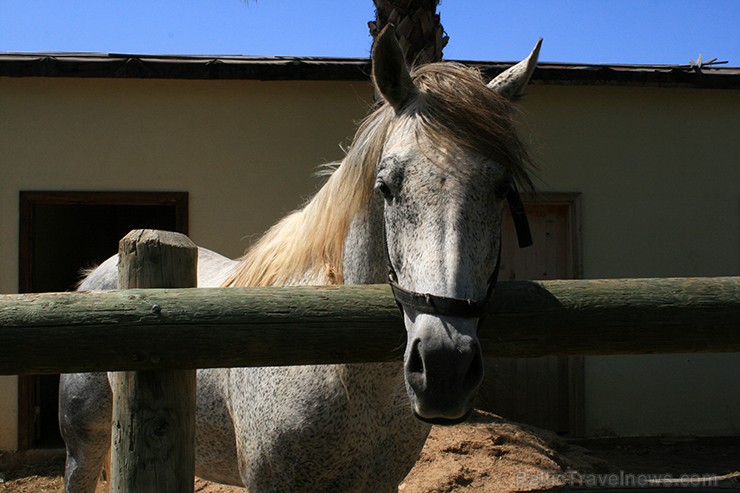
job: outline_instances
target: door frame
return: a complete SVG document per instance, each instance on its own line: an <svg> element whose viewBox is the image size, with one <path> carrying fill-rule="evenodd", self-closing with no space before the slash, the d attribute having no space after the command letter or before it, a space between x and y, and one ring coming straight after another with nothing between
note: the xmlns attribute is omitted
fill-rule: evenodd
<svg viewBox="0 0 740 493"><path fill-rule="evenodd" d="M554 416L556 429L574 437L582 436L584 432L584 387L585 383L584 358L579 356L559 357L550 356L538 361L511 360L504 357L500 362L508 372L523 375L538 368L552 375L556 374L558 391L555 401L548 397L546 401L559 410ZM539 279L556 277L564 279L578 279L583 277L582 238L582 194L577 192L537 192L521 194L524 206L532 224L535 244L543 246L541 233L539 238L535 222L541 214L546 212L548 208L556 207L562 213L558 216L564 219L566 228L561 236L565 250L565 255L562 259L564 269L559 272L543 272L543 278L531 273L513 277L518 280ZM518 264L534 253L526 251L522 254L517 245L513 222L506 217L504 234L507 241L503 256L505 262L509 262L513 274L527 272L527 268ZM500 280L509 279L506 264L502 263ZM516 387L509 387L509 393ZM520 402L518 406L526 406ZM488 410L497 411L493 408Z"/></svg>
<svg viewBox="0 0 740 493"><path fill-rule="evenodd" d="M176 230L184 234L188 234L188 192L156 191L123 191L109 192L87 191L19 191L19 254L18 293L27 293L32 291L33 268L34 216L34 207L40 205L127 206L165 206L174 208ZM18 426L17 437L19 450L26 450L32 447L32 412L32 400L35 389L32 375L20 375L18 379Z"/></svg>

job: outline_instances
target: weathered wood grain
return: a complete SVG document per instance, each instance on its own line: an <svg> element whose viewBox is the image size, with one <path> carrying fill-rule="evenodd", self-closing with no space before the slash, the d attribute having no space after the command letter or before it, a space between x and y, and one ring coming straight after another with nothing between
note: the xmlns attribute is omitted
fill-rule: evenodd
<svg viewBox="0 0 740 493"><path fill-rule="evenodd" d="M194 489L194 447L196 384L195 369L159 369L136 371L114 372L110 380L113 393L112 445L110 491L114 493L161 492L192 493ZM197 282L197 247L185 235L163 231L135 230L126 235L119 243L119 284L124 288L176 287L181 288L194 287Z"/></svg>
<svg viewBox="0 0 740 493"><path fill-rule="evenodd" d="M388 285L370 286L133 290L98 293L67 293L0 296L0 374L136 369L319 364L383 361L401 358L406 334ZM490 312L478 332L486 355L524 357L551 355L641 354L740 351L740 277L717 278L634 279L500 282Z"/></svg>

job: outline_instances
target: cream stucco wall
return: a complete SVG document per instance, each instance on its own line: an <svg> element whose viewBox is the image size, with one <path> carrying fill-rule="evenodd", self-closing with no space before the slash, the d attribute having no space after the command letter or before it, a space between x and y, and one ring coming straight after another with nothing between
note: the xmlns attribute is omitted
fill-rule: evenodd
<svg viewBox="0 0 740 493"><path fill-rule="evenodd" d="M317 180L311 177L316 165L342 156L338 143L347 143L372 94L367 83L327 82L181 81L121 79L0 78L0 293L16 292L18 264L18 190L178 190L190 193L190 234L195 242L231 256L237 256L248 246L248 239L297 206L316 189ZM541 168L538 185L541 190L582 193L583 272L586 278L740 275L740 91L599 86L534 86L523 104L523 128ZM590 434L740 434L740 355L733 354L586 358L585 393L586 431ZM14 377L0 378L0 449L15 448L16 397Z"/></svg>
<svg viewBox="0 0 740 493"><path fill-rule="evenodd" d="M697 276L740 275L740 91L632 87L533 86L524 104L524 118L540 168L542 190L582 192L583 273L586 278ZM703 435L740 434L740 354L588 357L585 362L585 428L588 435Z"/></svg>
<svg viewBox="0 0 740 493"><path fill-rule="evenodd" d="M269 224L297 206L314 191L317 181L310 178L319 164L342 157L340 146L353 136L354 122L364 116L371 94L366 84L315 82L192 81L38 78L0 79L0 103L4 116L0 122L0 165L3 171L2 200L2 273L16 272L16 234L11 234L17 221L17 190L177 190L190 192L190 230L194 241L233 256L242 253L248 242L243 237L263 231ZM15 278L3 276L0 290L7 293L15 289Z"/></svg>
<svg viewBox="0 0 740 493"><path fill-rule="evenodd" d="M17 377L13 376L0 376L0 450L15 450L17 447Z"/></svg>

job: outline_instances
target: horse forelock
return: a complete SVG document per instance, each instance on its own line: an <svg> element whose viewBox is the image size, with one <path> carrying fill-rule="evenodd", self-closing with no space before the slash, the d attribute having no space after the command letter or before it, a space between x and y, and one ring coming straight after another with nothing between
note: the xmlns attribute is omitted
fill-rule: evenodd
<svg viewBox="0 0 740 493"><path fill-rule="evenodd" d="M305 206L287 216L266 232L246 253L234 273L225 281L224 287L257 286L310 283L329 284L343 284L342 269L345 237L353 218L367 211L373 191L377 163L382 155L385 142L397 116L390 104L382 103L361 124L344 159L329 176L325 184ZM411 73L417 90L398 117L411 117L418 125L418 131L426 135L443 148L463 147L501 164L521 187L532 188L528 173L529 157L515 130L513 104L485 86L478 71L457 63L443 62L420 66Z"/></svg>
<svg viewBox="0 0 740 493"><path fill-rule="evenodd" d="M521 187L528 190L533 188L529 172L532 166L526 147L519 137L514 118L516 114L515 106L507 99L486 86L478 70L459 63L449 62L440 62L421 66L412 71L412 79L419 90L414 99L407 105L407 113L419 120L419 131L428 136L437 149L466 148L502 166ZM465 164L452 159L449 164Z"/></svg>

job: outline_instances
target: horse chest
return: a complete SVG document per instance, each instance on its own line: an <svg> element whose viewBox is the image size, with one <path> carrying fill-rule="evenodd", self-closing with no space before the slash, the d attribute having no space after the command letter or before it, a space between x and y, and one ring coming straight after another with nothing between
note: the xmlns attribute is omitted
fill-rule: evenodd
<svg viewBox="0 0 740 493"><path fill-rule="evenodd" d="M245 483L256 491L282 491L275 484L285 485L284 491L328 491L328 485L332 485L333 491L383 491L388 484L398 484L417 457L430 427L415 419L409 410L399 418L399 409L408 409L400 366L385 365L325 366L232 370L230 381L232 398L229 404L234 425L241 472Z"/></svg>

